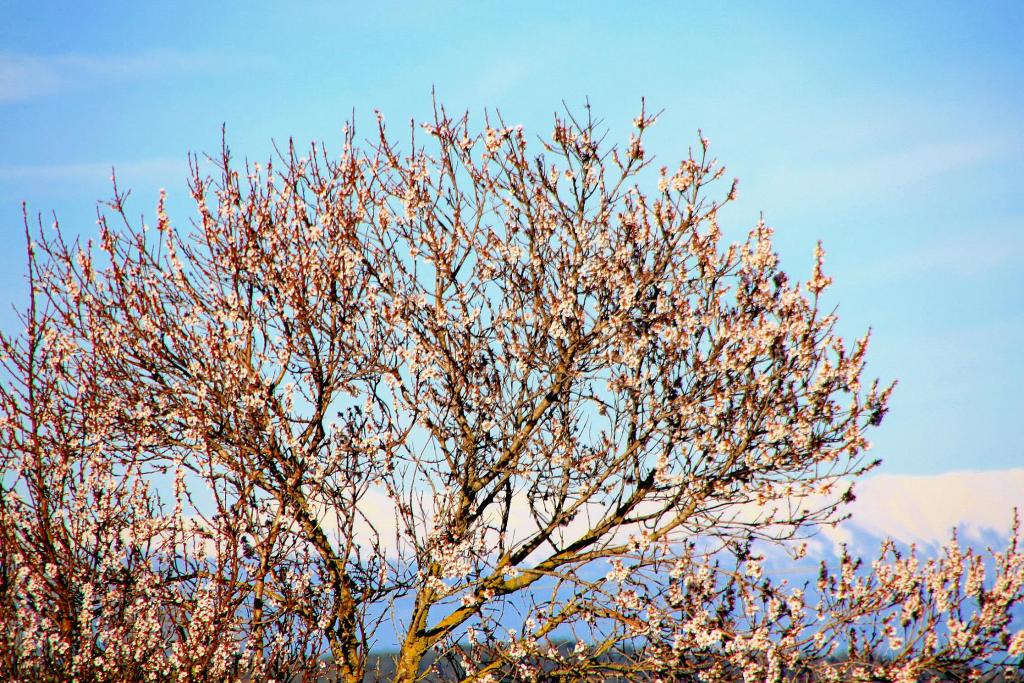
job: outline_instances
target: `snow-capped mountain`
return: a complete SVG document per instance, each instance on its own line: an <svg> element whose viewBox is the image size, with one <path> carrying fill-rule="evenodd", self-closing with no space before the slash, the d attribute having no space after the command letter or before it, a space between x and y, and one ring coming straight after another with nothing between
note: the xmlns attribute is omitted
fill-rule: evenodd
<svg viewBox="0 0 1024 683"><path fill-rule="evenodd" d="M915 544L923 551L934 550L949 540L953 529L957 528L958 538L963 545L980 546L1004 543L1009 536L1015 506L1024 514L1024 468L987 471L963 471L929 475L902 475L880 474L862 479L855 485L856 500L846 509L853 516L836 528L823 530L819 542L835 544L846 543L855 551L867 553L876 550L881 539L889 537L906 544Z"/></svg>

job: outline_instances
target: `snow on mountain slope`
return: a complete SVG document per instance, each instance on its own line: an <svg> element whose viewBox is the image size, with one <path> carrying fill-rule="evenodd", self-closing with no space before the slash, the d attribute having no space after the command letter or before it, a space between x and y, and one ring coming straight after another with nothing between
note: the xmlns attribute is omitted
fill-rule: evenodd
<svg viewBox="0 0 1024 683"><path fill-rule="evenodd" d="M833 556L843 542L858 554L870 556L877 551L881 539L891 537L905 544L915 544L924 552L935 550L950 539L952 528L957 528L961 543L970 546L1001 545L1008 537L1015 506L1024 514L1024 468L987 471L963 471L929 475L876 474L857 481L854 488L856 500L843 509L853 516L836 528L824 528L810 540L810 555L824 558ZM364 533L370 523L380 534L385 547L393 546L398 524L392 502L381 491L371 490L359 506L368 521L357 526ZM524 514L513 516L510 532L513 536L522 537L533 531L524 497L518 509ZM569 537L585 530L586 520L582 518L575 521L565 532Z"/></svg>
<svg viewBox="0 0 1024 683"><path fill-rule="evenodd" d="M814 581L821 560L835 567L841 543L847 543L853 553L869 561L876 559L882 538L893 537L903 545L916 544L921 556L934 556L949 539L952 529L957 527L961 545L980 548L990 545L998 551L1005 547L1015 506L1024 514L1024 468L1006 470L953 472L935 475L876 475L859 480L855 487L856 500L845 509L854 516L835 529L825 529L810 539L808 556L796 562L777 547L759 546L758 550L766 555L765 573L777 580L784 579L794 585L807 584L808 593L814 592ZM393 537L396 523L394 511L386 497L376 493L368 499L365 511L384 538ZM407 625L411 608L409 598L394 604L397 631L382 627L376 646L382 650L397 647L397 634ZM518 614L525 613L531 595L514 595L509 598L508 623L515 626ZM602 560L581 569L581 578L600 580L608 571L609 565ZM526 533L528 525L521 518L515 525L520 533ZM535 593L541 600L549 594L546 586Z"/></svg>
<svg viewBox="0 0 1024 683"><path fill-rule="evenodd" d="M982 546L992 543L998 544L1008 538L1015 506L1024 514L1024 468L987 471L963 471L929 475L900 475L880 474L862 479L855 486L856 500L846 508L853 516L837 528L823 530L822 539L837 545L845 542L858 551L868 551L877 547L879 539L890 537L908 544L915 543L923 550L934 549L949 540L953 528L957 528L960 540L967 545Z"/></svg>

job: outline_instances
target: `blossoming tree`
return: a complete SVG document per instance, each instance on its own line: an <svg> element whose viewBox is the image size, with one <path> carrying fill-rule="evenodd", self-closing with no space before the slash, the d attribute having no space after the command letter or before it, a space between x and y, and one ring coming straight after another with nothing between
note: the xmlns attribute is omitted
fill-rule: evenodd
<svg viewBox="0 0 1024 683"><path fill-rule="evenodd" d="M364 680L370 650L384 628L398 633L393 680L413 681L430 670L460 680L646 680L913 679L930 670L976 675L1022 655L1024 636L1012 634L1011 613L1024 594L1024 562L1016 544L987 558L959 550L954 539L941 558L927 562L886 547L867 573L848 555L814 585L788 585L763 576L758 548L768 543L801 552L793 540L840 520L852 479L871 468L864 431L882 421L891 387L863 381L867 338L847 344L820 298L830 283L819 244L811 279L797 283L779 269L768 226L759 222L744 243L722 246L718 212L734 196L704 139L678 167L655 169L642 141L654 117L641 113L627 147L607 147L594 120L565 117L535 156L521 128L491 120L476 134L467 120L440 111L404 148L381 125L373 143L360 147L349 129L339 158L314 145L304 157L291 147L266 166L233 164L225 147L211 179L195 159L190 186L197 210L190 230L170 220L160 199L153 228L131 223L117 187L95 242L70 241L59 227L27 235L31 292L22 334L0 337L4 378L0 388L0 668L5 678L67 680Z"/></svg>

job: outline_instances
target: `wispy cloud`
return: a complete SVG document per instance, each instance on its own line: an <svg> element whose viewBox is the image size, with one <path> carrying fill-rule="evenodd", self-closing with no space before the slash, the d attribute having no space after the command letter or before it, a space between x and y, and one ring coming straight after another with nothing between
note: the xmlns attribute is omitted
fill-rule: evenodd
<svg viewBox="0 0 1024 683"><path fill-rule="evenodd" d="M107 163L97 162L39 165L0 165L0 183L13 182L60 182L90 184L100 181L109 182L113 170L119 179L146 180L153 178L180 178L187 170L188 166L185 158L158 157L154 158Z"/></svg>
<svg viewBox="0 0 1024 683"><path fill-rule="evenodd" d="M0 58L0 103L30 99L51 94L60 90L63 82L59 69L46 60L20 55L2 54Z"/></svg>
<svg viewBox="0 0 1024 683"><path fill-rule="evenodd" d="M35 55L20 53L0 53L0 103L25 101L95 85L196 73L207 70L238 67L246 61L205 52L186 52L167 50L151 50L143 52L114 55L96 55L77 53L50 55Z"/></svg>
<svg viewBox="0 0 1024 683"><path fill-rule="evenodd" d="M529 81L537 70L536 59L515 59L504 57L485 67L476 82L475 93L482 102L492 102L499 101L516 88Z"/></svg>
<svg viewBox="0 0 1024 683"><path fill-rule="evenodd" d="M885 255L869 263L864 263L850 274L855 278L887 281L925 275L954 276L958 278L972 278L1012 268L1019 272L1024 260L1024 224L988 226L937 239L915 250L909 250L899 254Z"/></svg>
<svg viewBox="0 0 1024 683"><path fill-rule="evenodd" d="M891 198L910 187L956 172L994 161L1024 154L1024 139L1015 134L993 134L977 138L938 140L883 152L872 156L809 164L798 168L785 167L776 169L767 189L789 193L798 191L803 199L859 201L870 199Z"/></svg>

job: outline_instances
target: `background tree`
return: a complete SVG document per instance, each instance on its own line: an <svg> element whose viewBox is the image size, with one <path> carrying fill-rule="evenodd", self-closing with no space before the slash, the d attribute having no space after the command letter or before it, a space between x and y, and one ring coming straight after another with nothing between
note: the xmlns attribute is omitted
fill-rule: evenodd
<svg viewBox="0 0 1024 683"><path fill-rule="evenodd" d="M1010 611L1021 600L1024 569L1015 545L994 559L994 577L986 584L982 560L951 545L943 562L924 566L886 548L871 577L857 578L852 557L811 591L762 578L757 543L783 543L839 520L851 479L871 468L864 430L881 422L891 388L863 382L866 337L847 347L819 298L828 285L820 244L810 280L796 283L779 270L768 225L758 223L743 243L722 247L717 214L735 195L735 182L711 198L724 173L703 141L677 168L654 169L641 140L655 118L642 111L626 148L606 147L593 119L560 118L536 157L520 128L489 119L480 134L442 109L405 150L380 126L374 141L361 148L348 128L339 159L315 144L304 157L291 146L270 164L235 167L225 147L212 180L195 159L190 187L198 210L191 230L179 231L159 203L155 229L131 224L116 186L111 219L101 215L98 244L67 242L61 231L40 230L28 250L32 295L23 336L3 337L5 380L0 394L4 489L0 506L5 672L114 680L318 676L363 680L369 651L396 600L408 603L393 678L412 682L426 669L431 651L447 656L447 674L461 680L774 679L800 670L816 676L911 677L927 669L992 665L1024 649L1024 639L1011 640ZM648 175L657 192L638 189Z"/></svg>

